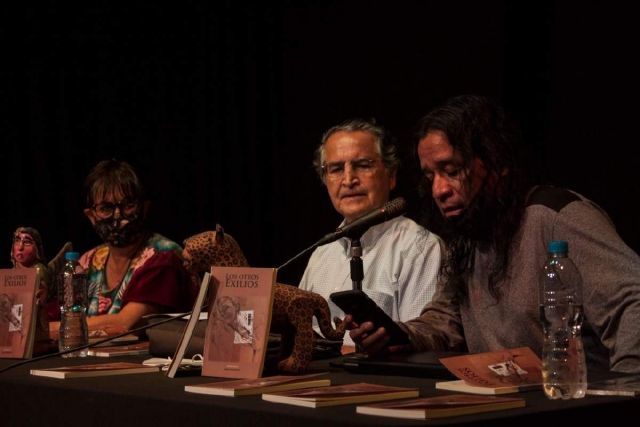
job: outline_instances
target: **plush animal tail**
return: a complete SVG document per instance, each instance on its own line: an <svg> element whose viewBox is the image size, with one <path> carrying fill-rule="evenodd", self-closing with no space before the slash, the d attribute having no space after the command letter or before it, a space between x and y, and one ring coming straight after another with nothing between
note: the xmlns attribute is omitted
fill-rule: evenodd
<svg viewBox="0 0 640 427"><path fill-rule="evenodd" d="M329 340L336 341L342 341L346 331L344 323L337 315L333 319L334 325L335 323L335 328L332 326L330 321L325 322L321 320L318 323L321 332L324 337ZM323 313L329 312L328 306L327 304L326 310L320 309L316 309L314 313L317 319L322 319Z"/></svg>

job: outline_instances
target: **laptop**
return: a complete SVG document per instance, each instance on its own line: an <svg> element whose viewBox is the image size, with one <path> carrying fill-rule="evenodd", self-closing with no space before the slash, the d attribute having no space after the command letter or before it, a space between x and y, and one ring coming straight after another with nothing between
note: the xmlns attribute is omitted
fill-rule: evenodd
<svg viewBox="0 0 640 427"><path fill-rule="evenodd" d="M395 354L384 356L365 356L359 355L345 356L340 363L333 366L339 366L349 372L367 374L391 375L441 379L457 379L457 377L453 374L440 362L440 358L456 356L467 354L463 352L443 351L425 351L421 352Z"/></svg>

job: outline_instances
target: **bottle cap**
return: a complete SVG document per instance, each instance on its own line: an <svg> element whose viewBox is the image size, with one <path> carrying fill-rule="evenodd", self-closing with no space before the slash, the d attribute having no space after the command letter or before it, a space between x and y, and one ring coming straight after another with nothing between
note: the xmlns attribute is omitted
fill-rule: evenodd
<svg viewBox="0 0 640 427"><path fill-rule="evenodd" d="M65 255L65 260L78 260L79 258L79 253L77 252L66 252Z"/></svg>
<svg viewBox="0 0 640 427"><path fill-rule="evenodd" d="M548 252L551 253L567 253L568 251L568 242L564 241L552 241L548 243Z"/></svg>

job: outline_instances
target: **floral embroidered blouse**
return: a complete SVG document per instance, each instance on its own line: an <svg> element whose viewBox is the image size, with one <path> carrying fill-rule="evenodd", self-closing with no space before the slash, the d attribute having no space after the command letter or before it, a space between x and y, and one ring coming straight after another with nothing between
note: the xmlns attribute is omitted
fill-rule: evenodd
<svg viewBox="0 0 640 427"><path fill-rule="evenodd" d="M132 301L152 304L164 307L168 311L186 311L190 310L195 299L196 277L186 271L183 265L182 250L178 244L156 233L150 236L144 246L133 258L127 271L118 286L113 289L107 287L105 266L109 255L109 247L105 244L96 247L85 253L79 260L80 264L88 273L88 291L89 305L88 312L89 316L118 313L127 303Z"/></svg>

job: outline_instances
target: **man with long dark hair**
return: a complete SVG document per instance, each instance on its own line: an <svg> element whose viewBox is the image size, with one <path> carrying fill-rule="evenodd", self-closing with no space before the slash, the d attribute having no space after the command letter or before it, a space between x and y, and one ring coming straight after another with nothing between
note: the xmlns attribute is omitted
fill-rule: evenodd
<svg viewBox="0 0 640 427"><path fill-rule="evenodd" d="M585 320L582 331L587 363L616 371L640 373L640 261L640 257L621 239L608 215L593 202L576 192L551 186L530 185L519 154L519 138L500 106L488 98L466 95L452 98L423 117L418 124L416 152L421 172L421 191L425 205L424 225L444 239L449 251L441 266L438 287L432 301L425 306L419 318L399 324L410 334L411 345L403 348L388 348L386 332L369 322L357 326L349 315L345 318L352 339L367 352L432 349L469 351L475 353L527 346L540 355L542 350L543 332L539 312L538 274L547 255L547 243L552 240L566 240L570 246L570 255L580 270L583 279Z"/></svg>

